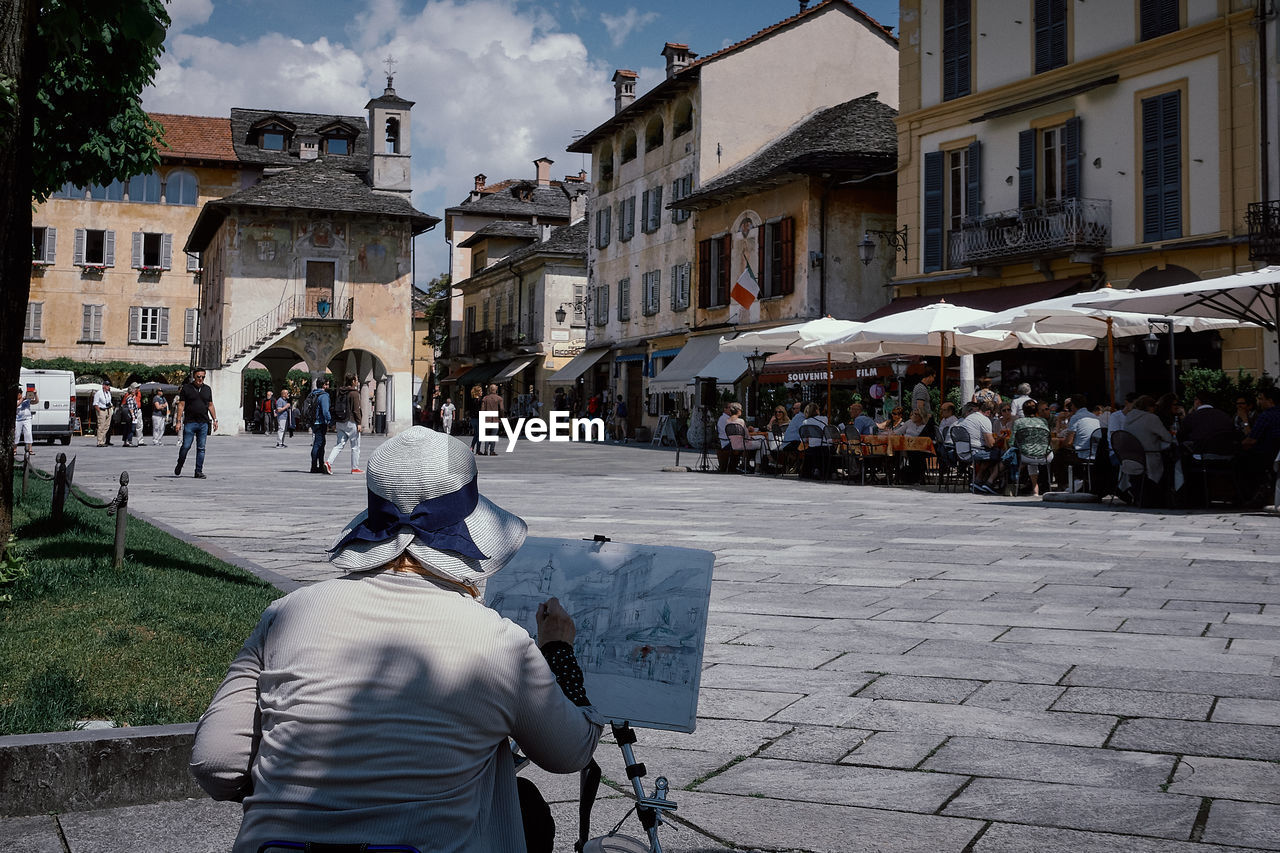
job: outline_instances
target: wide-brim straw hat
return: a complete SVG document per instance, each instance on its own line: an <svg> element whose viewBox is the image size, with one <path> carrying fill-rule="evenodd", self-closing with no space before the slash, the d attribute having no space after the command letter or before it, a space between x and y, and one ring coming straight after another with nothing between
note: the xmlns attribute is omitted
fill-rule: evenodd
<svg viewBox="0 0 1280 853"><path fill-rule="evenodd" d="M369 518L368 509L354 517L330 546L330 561L336 566L352 573L381 567L406 552L425 568L471 584L498 572L522 546L527 533L526 522L479 495L472 510L462 520L463 527L483 557L467 556L455 550L428 545L415 530L402 526L381 542L354 540L338 545ZM370 458L365 471L369 493L392 503L402 513L409 516L422 502L466 493L477 480L477 468L471 451L462 441L418 425L385 442Z"/></svg>

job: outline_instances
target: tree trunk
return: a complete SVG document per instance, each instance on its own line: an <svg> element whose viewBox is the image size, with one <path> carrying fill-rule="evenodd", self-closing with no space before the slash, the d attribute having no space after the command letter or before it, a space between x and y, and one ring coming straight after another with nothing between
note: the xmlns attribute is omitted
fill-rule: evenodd
<svg viewBox="0 0 1280 853"><path fill-rule="evenodd" d="M0 0L0 81L11 82L13 97L9 104L0 103L0 390L11 406L15 404L22 352L22 337L30 288L31 252L33 140L32 106L37 89L38 78L35 35L39 5L33 0ZM0 554L7 546L13 523L14 420L6 411L0 415Z"/></svg>

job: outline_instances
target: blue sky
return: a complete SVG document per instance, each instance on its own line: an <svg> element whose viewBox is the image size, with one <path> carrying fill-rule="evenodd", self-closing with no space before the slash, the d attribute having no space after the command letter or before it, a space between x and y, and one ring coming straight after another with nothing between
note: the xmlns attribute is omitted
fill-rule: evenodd
<svg viewBox="0 0 1280 853"><path fill-rule="evenodd" d="M384 87L384 57L395 56L397 93L416 102L412 129L414 204L436 216L465 197L477 172L492 180L533 176L532 160L545 155L556 161L552 175L576 173L585 160L564 150L574 135L597 125L612 112L611 74L618 67L639 71L642 92L662 78L663 58L658 54L666 41L684 42L703 56L798 12L798 0L651 0L641 3L562 0L272 0L169 0L173 22L155 86L144 94L144 106L154 111L223 116L234 106L362 115L365 102ZM442 226L418 240L418 281L448 270ZM883 25L897 26L897 3L888 0L855 3Z"/></svg>

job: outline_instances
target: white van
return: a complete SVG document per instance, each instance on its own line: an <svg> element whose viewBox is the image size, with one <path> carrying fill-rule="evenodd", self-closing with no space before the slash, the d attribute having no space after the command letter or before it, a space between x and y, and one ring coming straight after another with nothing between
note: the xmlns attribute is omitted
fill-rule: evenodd
<svg viewBox="0 0 1280 853"><path fill-rule="evenodd" d="M33 419L32 424L33 438L47 440L50 444L59 439L64 446L70 444L76 410L75 375L72 371L33 369L20 370L20 383L23 389L35 389L39 402L33 405ZM11 405L15 395L11 394Z"/></svg>

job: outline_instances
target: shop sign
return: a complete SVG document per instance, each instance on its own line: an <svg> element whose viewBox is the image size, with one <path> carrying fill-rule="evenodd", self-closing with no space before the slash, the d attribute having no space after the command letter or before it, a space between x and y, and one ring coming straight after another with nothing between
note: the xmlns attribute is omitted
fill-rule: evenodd
<svg viewBox="0 0 1280 853"><path fill-rule="evenodd" d="M552 351L553 357L573 357L578 355L585 349L585 340L579 340L570 342L563 344L553 344Z"/></svg>

